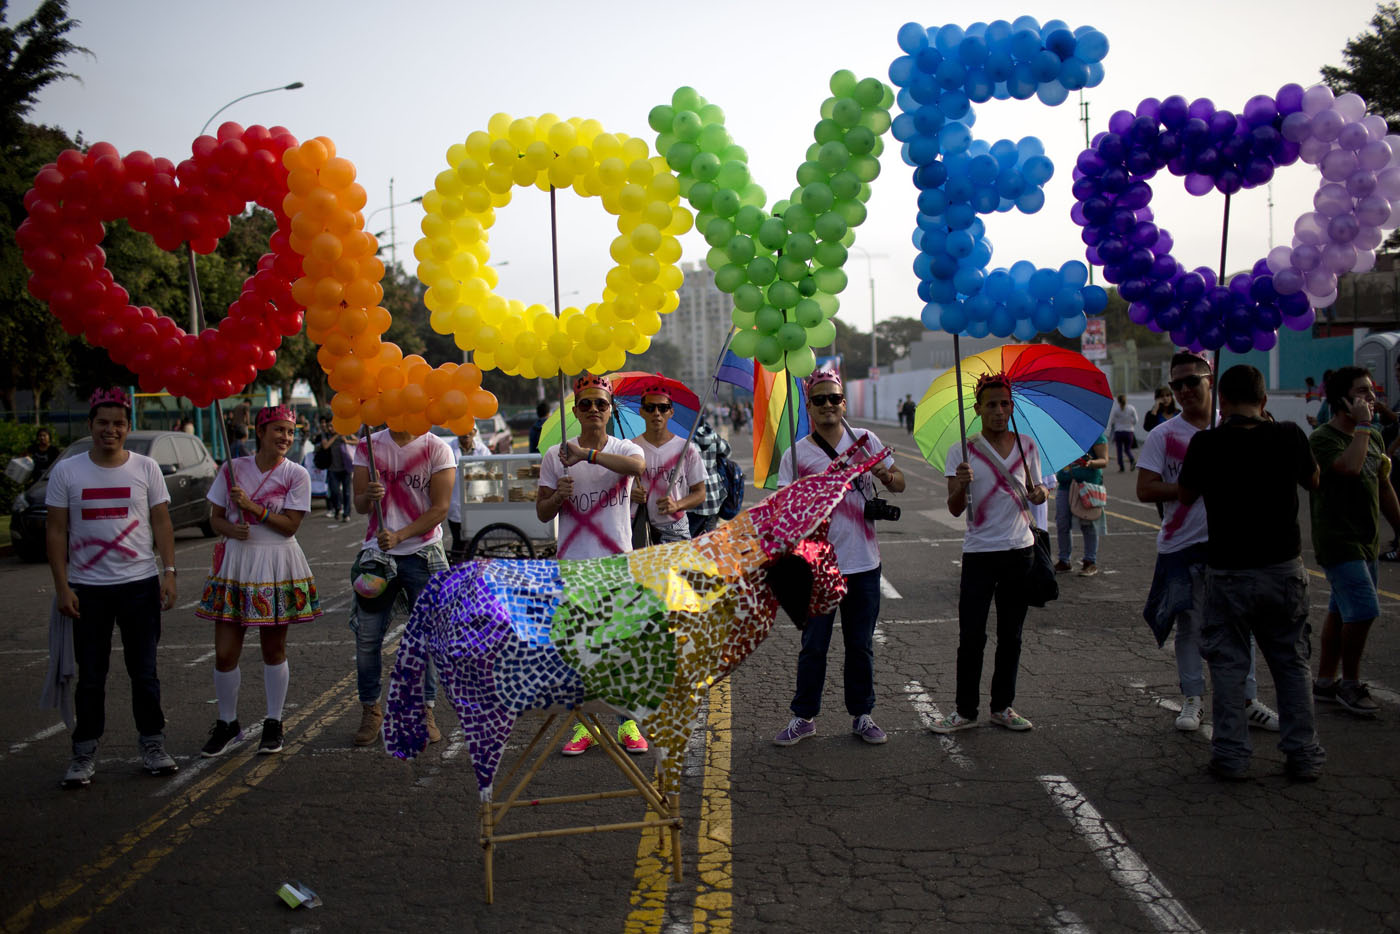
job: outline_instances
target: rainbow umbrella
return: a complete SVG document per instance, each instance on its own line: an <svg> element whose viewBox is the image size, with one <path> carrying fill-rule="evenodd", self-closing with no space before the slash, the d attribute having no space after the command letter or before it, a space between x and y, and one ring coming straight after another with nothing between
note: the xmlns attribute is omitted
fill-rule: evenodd
<svg viewBox="0 0 1400 934"><path fill-rule="evenodd" d="M964 358L961 363L963 415L968 436L980 430L981 421L974 411L976 381L984 374L1005 373L1011 384L1016 431L1033 438L1041 452L1042 470L1046 475L1076 460L1096 442L1104 430L1114 403L1107 378L1091 361L1078 352L1047 344L1009 344ZM934 380L916 408L914 437L927 461L941 471L945 469L949 448L960 440L957 371L951 368Z"/></svg>
<svg viewBox="0 0 1400 934"><path fill-rule="evenodd" d="M608 374L614 388L614 405L607 431L614 436L629 439L637 437L645 431L646 423L640 408L643 390L659 383L665 386L671 397L673 407L668 427L673 433L684 437L690 434L695 424L700 403L694 392L678 380L640 371L625 371ZM547 418L541 429L539 449L542 453L560 442L559 413L558 409ZM581 429L572 411L573 393L568 393L563 402L568 437L576 439Z"/></svg>

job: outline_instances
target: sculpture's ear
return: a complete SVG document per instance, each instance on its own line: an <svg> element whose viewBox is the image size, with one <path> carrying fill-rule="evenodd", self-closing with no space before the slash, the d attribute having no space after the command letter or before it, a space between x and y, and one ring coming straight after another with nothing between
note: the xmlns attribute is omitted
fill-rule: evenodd
<svg viewBox="0 0 1400 934"><path fill-rule="evenodd" d="M805 628L808 618L813 582L813 572L807 561L795 555L784 554L773 561L766 569L766 579L773 594L783 609L799 629Z"/></svg>

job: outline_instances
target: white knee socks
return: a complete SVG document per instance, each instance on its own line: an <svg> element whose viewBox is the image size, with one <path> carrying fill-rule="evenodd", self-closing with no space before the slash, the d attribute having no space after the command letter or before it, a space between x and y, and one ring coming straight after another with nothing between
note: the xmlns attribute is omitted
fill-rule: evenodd
<svg viewBox="0 0 1400 934"><path fill-rule="evenodd" d="M267 718L281 721L284 705L289 683L289 662L285 660L277 665L265 665L264 669L267 704Z"/></svg>
<svg viewBox="0 0 1400 934"><path fill-rule="evenodd" d="M214 673L214 681L218 710L218 719L230 723L234 722L237 718L238 699L241 679L241 672L238 666L230 671L224 672L216 669Z"/></svg>

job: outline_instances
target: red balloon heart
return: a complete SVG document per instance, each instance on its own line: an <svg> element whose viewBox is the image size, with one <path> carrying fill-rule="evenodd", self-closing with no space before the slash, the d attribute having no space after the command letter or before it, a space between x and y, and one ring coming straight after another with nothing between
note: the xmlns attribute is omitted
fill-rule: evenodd
<svg viewBox="0 0 1400 934"><path fill-rule="evenodd" d="M252 382L258 371L273 367L282 338L301 331L304 307L293 298L290 284L302 275L301 257L289 245L290 222L281 205L287 194L287 173L281 155L298 142L286 128L247 127L230 122L220 126L215 137L201 136L192 143L192 156L178 165L138 150L122 157L110 143L98 142L85 153L68 149L38 172L23 201L29 214L14 235L31 275L27 287L38 300L45 301L68 333L82 335L138 376L143 391L167 390L202 407ZM229 216L242 212L251 201L273 212L278 228L223 323L195 336L152 308L130 305L128 292L112 278L101 245L106 223L125 217L133 229L150 234L159 248L171 252L187 241L195 253L210 254L230 228Z"/></svg>

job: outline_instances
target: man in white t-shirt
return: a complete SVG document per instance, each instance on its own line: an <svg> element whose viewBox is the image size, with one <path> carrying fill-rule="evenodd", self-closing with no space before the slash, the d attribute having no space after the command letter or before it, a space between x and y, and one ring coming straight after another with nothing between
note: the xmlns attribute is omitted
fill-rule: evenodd
<svg viewBox="0 0 1400 934"><path fill-rule="evenodd" d="M967 439L965 460L960 442L947 453L948 509L954 517L967 513L959 597L959 639L956 668L956 710L931 724L933 732L948 733L976 726L988 615L994 599L997 613L997 640L990 694L990 720L1012 731L1032 730L1032 723L1012 708L1014 702L1024 620L1028 609L1024 583L1034 557L1031 507L1047 502L1047 489L1035 479L1043 476L1038 449L1032 438L1011 431L1012 387L1005 374L984 374L976 383L974 412L982 419L982 433Z"/></svg>
<svg viewBox="0 0 1400 934"><path fill-rule="evenodd" d="M668 425L674 404L665 384L658 380L655 386L643 388L640 405L647 430L636 440L645 455L646 468L641 481L633 485L631 502L647 510L653 544L690 540L690 523L686 513L705 502L706 473L699 449L692 443L670 431ZM685 495L677 496L680 489L686 489Z"/></svg>
<svg viewBox="0 0 1400 934"><path fill-rule="evenodd" d="M647 469L643 450L634 442L609 436L605 430L613 407L613 387L608 377L585 374L575 380L573 411L580 427L579 437L549 448L543 455L536 502L537 518L546 523L558 517L558 559L565 560L611 556L632 551L630 496L631 484ZM622 716L617 740L630 754L646 753L648 745L634 719ZM592 737L580 722L574 724L573 734L560 751L568 756L583 754L593 743Z"/></svg>
<svg viewBox="0 0 1400 934"><path fill-rule="evenodd" d="M455 459L446 441L430 432L418 435L386 428L373 434L368 445L362 437L354 450L352 485L355 511L370 516L358 563L377 553L393 564L385 590L371 597L357 590L350 623L356 634L357 683L363 718L353 740L357 746L371 745L379 735L383 718L381 691L383 639L397 604L408 612L433 574L448 567L442 544L442 523L447 516L455 477ZM425 724L431 743L442 739L433 714L437 682L430 670L425 685ZM370 480L371 452L375 478Z"/></svg>
<svg viewBox="0 0 1400 934"><path fill-rule="evenodd" d="M852 732L869 744L885 743L888 737L872 718L875 701L873 638L880 607L881 562L874 521L866 515L866 504L878 495L869 474L895 494L905 490L905 476L889 456L852 483L831 518L828 535L848 589L839 606L845 654L844 675L844 702L852 720ZM846 405L841 378L835 370L819 370L807 379L807 407L812 433L799 440L780 460L779 489L802 477L824 473L834 458L858 445L866 458L885 448L872 431L854 432L845 422ZM773 740L776 745L789 746L815 734L825 680L827 659L835 618L835 612L808 618L802 633L790 722Z"/></svg>
<svg viewBox="0 0 1400 934"><path fill-rule="evenodd" d="M114 625L120 629L143 765L150 774L172 774L178 767L164 747L164 721L157 670L157 647L161 633L160 612L174 606L177 591L172 526L168 510L169 494L159 466L150 458L123 448L130 429L128 397L121 389L95 391L90 401L89 426L92 438L91 451L58 461L49 473L47 491L47 555L53 577L58 612L71 618L78 679L75 695L76 722L72 736L72 758L62 783L65 788L85 787L94 775L98 743L105 730L105 691ZM163 572L158 574L153 552L158 551Z"/></svg>
<svg viewBox="0 0 1400 934"><path fill-rule="evenodd" d="M1157 538L1158 558L1143 615L1162 646L1174 626L1174 647L1183 706L1174 723L1178 730L1195 731L1201 726L1205 683L1201 637L1205 593L1207 522L1204 499L1187 506L1179 502L1177 482L1190 440L1196 433L1210 426L1212 367L1203 355L1179 350L1171 360L1169 385L1181 409L1180 413L1156 426L1149 434L1141 452L1136 490L1139 501L1163 503L1165 516ZM1280 726L1276 713L1258 700L1253 643L1245 687L1247 723L1256 728L1278 731Z"/></svg>

